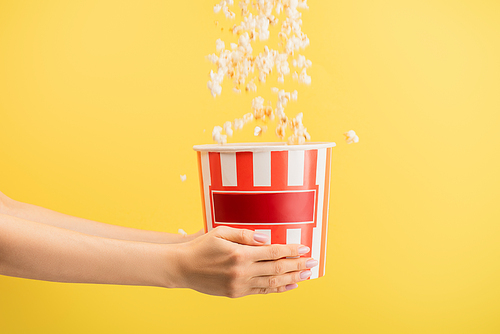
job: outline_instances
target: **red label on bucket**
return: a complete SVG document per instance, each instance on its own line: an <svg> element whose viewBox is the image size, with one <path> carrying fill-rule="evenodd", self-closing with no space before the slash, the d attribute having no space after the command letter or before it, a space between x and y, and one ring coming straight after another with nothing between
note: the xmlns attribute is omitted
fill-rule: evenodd
<svg viewBox="0 0 500 334"><path fill-rule="evenodd" d="M254 224L277 223L301 223L314 221L315 199L315 190L310 191L270 192L263 193L255 192L222 192L212 191L215 223L233 223Z"/></svg>

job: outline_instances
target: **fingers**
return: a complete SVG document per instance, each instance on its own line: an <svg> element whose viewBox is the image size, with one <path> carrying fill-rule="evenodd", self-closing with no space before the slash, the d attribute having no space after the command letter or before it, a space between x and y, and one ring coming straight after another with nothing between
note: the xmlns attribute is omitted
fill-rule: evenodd
<svg viewBox="0 0 500 334"><path fill-rule="evenodd" d="M220 238L233 242L240 244L254 246L260 245L264 245L268 240L268 236L264 234L244 229L238 229L222 226L220 226L213 230L213 233Z"/></svg>
<svg viewBox="0 0 500 334"><path fill-rule="evenodd" d="M252 291L253 290L258 290L255 292L261 293L278 292L282 292L286 291L292 286L299 282L303 281L309 278L312 274L310 270L306 270L299 272L294 272L282 275L276 276L260 276L252 278L251 283L253 287Z"/></svg>
<svg viewBox="0 0 500 334"><path fill-rule="evenodd" d="M284 286L277 288L255 288L251 289L249 294L265 294L276 293L280 293L292 290L298 287L298 285L296 284L289 284L291 285Z"/></svg>
<svg viewBox="0 0 500 334"><path fill-rule="evenodd" d="M311 258L299 258L295 259L283 259L272 261L266 261L256 262L252 265L250 273L254 276L282 275L290 272L303 270L310 269L318 265L318 261Z"/></svg>
<svg viewBox="0 0 500 334"><path fill-rule="evenodd" d="M287 257L295 257L300 256L306 254L310 251L310 248L306 246L293 244L287 245L276 244L263 247L252 249L253 255L253 260L258 261L275 260Z"/></svg>

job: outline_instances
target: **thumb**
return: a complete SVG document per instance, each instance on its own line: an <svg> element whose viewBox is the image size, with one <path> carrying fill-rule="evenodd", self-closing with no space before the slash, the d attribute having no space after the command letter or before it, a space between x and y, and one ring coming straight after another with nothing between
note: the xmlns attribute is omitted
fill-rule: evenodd
<svg viewBox="0 0 500 334"><path fill-rule="evenodd" d="M224 226L219 226L214 231L217 237L233 242L240 244L253 246L262 245L266 244L269 240L269 237L265 234L245 229L240 229L232 228Z"/></svg>

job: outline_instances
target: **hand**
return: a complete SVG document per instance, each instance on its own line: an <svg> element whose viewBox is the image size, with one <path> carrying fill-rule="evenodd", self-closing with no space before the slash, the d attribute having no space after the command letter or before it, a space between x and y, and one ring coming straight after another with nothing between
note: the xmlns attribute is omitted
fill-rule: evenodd
<svg viewBox="0 0 500 334"><path fill-rule="evenodd" d="M177 287L191 288L203 293L234 298L252 294L264 294L288 291L297 287L296 283L307 279L311 274L310 269L319 263L311 258L285 258L299 256L308 252L310 248L300 245L263 245L267 240L265 235L248 230L225 227L217 227L217 228L189 242L179 244L178 283Z"/></svg>

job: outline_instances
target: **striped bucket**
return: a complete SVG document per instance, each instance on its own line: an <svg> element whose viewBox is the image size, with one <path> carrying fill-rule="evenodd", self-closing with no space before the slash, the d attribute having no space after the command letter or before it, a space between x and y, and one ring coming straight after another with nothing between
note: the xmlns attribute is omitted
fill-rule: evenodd
<svg viewBox="0 0 500 334"><path fill-rule="evenodd" d="M319 260L319 265L312 269L311 279L323 276L325 272L331 161L331 151L336 143L307 143L303 145L287 145L283 143L253 143L249 144L208 145L194 146L198 159L204 219L206 232L218 226L227 226L252 230L269 235L271 244L302 244L310 247L311 251L303 256Z"/></svg>

